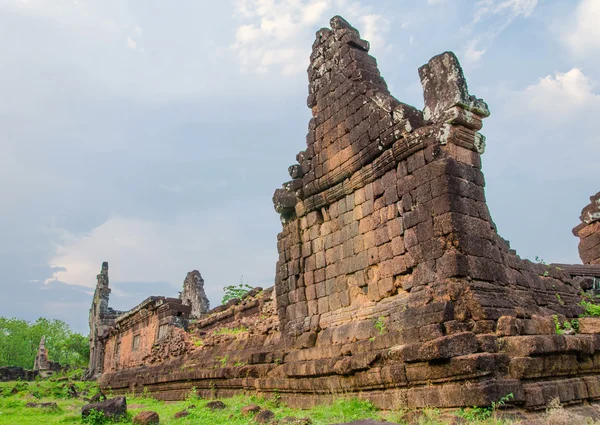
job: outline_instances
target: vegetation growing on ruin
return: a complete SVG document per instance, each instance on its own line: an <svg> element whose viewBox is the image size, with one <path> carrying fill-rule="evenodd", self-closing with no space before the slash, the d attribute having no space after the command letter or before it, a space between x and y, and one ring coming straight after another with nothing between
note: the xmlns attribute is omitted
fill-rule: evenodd
<svg viewBox="0 0 600 425"><path fill-rule="evenodd" d="M238 326L240 327L230 328L222 328L218 330L213 333L215 335L237 335L245 332L249 329L243 326Z"/></svg>
<svg viewBox="0 0 600 425"><path fill-rule="evenodd" d="M598 296L593 296L588 294L584 296L584 297L580 303L580 306L584 309L584 313L580 316L585 317L600 317L600 300Z"/></svg>
<svg viewBox="0 0 600 425"><path fill-rule="evenodd" d="M65 322L58 320L49 320L41 317L34 322L29 322L21 319L0 317L0 366L15 366L32 369L41 337L45 336L45 344L49 354L49 360L65 365L78 366L87 366L89 358L89 342L86 336L73 332Z"/></svg>
<svg viewBox="0 0 600 425"><path fill-rule="evenodd" d="M222 304L226 304L229 301L233 299L242 299L249 292L253 289L250 285L241 282L239 285L232 285L223 287L225 293L222 300Z"/></svg>
<svg viewBox="0 0 600 425"><path fill-rule="evenodd" d="M376 320L374 325L379 335L382 335L386 333L386 328L385 317L383 316L381 316Z"/></svg>

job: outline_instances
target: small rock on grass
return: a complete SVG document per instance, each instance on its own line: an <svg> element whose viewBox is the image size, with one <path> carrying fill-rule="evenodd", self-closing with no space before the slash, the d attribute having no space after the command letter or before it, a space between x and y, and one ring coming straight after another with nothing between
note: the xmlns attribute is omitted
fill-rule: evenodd
<svg viewBox="0 0 600 425"><path fill-rule="evenodd" d="M286 417L279 421L279 425L312 425L312 419L308 418Z"/></svg>
<svg viewBox="0 0 600 425"><path fill-rule="evenodd" d="M210 409L211 410L222 410L226 408L226 405L221 401L214 401L206 404L206 408Z"/></svg>
<svg viewBox="0 0 600 425"><path fill-rule="evenodd" d="M261 410L260 406L253 404L246 406L241 409L241 414L245 416L249 416L248 415L257 413Z"/></svg>
<svg viewBox="0 0 600 425"><path fill-rule="evenodd" d="M185 410L175 413L174 418L178 419L181 418L188 416L190 413L189 411Z"/></svg>
<svg viewBox="0 0 600 425"><path fill-rule="evenodd" d="M58 405L54 402L52 402L38 403L30 402L25 405L25 407L30 408L35 408L52 409L50 410L58 409Z"/></svg>
<svg viewBox="0 0 600 425"><path fill-rule="evenodd" d="M269 423L274 419L275 415L272 411L265 409L259 412L254 418L256 422L261 424L265 424Z"/></svg>
<svg viewBox="0 0 600 425"><path fill-rule="evenodd" d="M153 411L143 411L138 414L133 418L132 423L138 425L151 425L160 424L159 414Z"/></svg>

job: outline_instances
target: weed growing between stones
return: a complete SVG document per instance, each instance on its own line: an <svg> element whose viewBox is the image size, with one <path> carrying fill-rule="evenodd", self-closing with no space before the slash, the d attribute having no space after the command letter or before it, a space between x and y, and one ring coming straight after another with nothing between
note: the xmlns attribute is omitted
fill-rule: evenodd
<svg viewBox="0 0 600 425"><path fill-rule="evenodd" d="M459 415L465 419L475 422L484 421L489 419L496 418L497 411L505 405L509 401L514 398L514 394L510 393L505 396L494 402L490 405L492 406L482 407L475 406L469 409L459 409Z"/></svg>
<svg viewBox="0 0 600 425"><path fill-rule="evenodd" d="M223 328L218 330L213 333L213 335L237 335L248 331L247 327L241 326L240 327L234 328Z"/></svg>
<svg viewBox="0 0 600 425"><path fill-rule="evenodd" d="M599 300L595 297L588 295L580 302L580 306L584 309L584 313L580 317L600 317L600 304L595 303Z"/></svg>
<svg viewBox="0 0 600 425"><path fill-rule="evenodd" d="M374 325L376 330L378 331L379 335L381 335L385 334L386 330L385 316L381 316L376 320Z"/></svg>
<svg viewBox="0 0 600 425"><path fill-rule="evenodd" d="M555 329L555 333L558 335L570 334L575 334L579 332L579 321L576 319L563 321L562 324L557 314L552 316L554 323Z"/></svg>

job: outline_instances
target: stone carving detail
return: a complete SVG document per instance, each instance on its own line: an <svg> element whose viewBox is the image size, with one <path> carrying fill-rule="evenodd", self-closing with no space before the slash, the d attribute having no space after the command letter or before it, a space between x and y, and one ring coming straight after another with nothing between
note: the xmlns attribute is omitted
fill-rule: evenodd
<svg viewBox="0 0 600 425"><path fill-rule="evenodd" d="M186 332L181 329L173 327L170 327L166 335L157 342L153 347L150 355L146 362L149 363L159 363L169 359L178 357L184 354L187 348Z"/></svg>
<svg viewBox="0 0 600 425"><path fill-rule="evenodd" d="M580 258L584 264L600 264L600 192L589 198L591 203L583 209L580 217L581 223L573 229L574 235L580 238L579 249Z"/></svg>
<svg viewBox="0 0 600 425"><path fill-rule="evenodd" d="M191 318L199 318L202 314L207 312L210 308L210 304L208 299L204 290L204 281L199 271L195 270L188 273L183 284L183 290L180 295L180 299L184 302L182 304L191 306Z"/></svg>

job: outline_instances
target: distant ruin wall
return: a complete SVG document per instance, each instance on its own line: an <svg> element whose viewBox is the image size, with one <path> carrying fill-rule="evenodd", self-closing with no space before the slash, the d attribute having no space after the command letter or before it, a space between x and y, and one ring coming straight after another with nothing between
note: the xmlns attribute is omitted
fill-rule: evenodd
<svg viewBox="0 0 600 425"><path fill-rule="evenodd" d="M134 309L118 317L106 340L103 370L107 372L114 372L122 369L146 365L178 356L173 343L178 333L174 328L182 330L187 326L187 320L191 311L191 306L183 305L180 299L160 297L150 297ZM170 355L165 356L164 345L169 345ZM185 347L181 347L180 354L182 353Z"/></svg>
<svg viewBox="0 0 600 425"><path fill-rule="evenodd" d="M27 370L20 367L0 367L0 382L21 381L33 381L39 375L38 372L34 371Z"/></svg>
<svg viewBox="0 0 600 425"><path fill-rule="evenodd" d="M284 225L277 242L279 256L274 289L255 293L241 301L211 310L190 326L192 332L179 334L186 348L178 356L101 375L100 384L118 393L130 390L133 384L165 400L183 399L193 387L202 396L225 396L248 390L265 394L276 393L291 406L305 407L347 395L365 398L385 409L401 408L485 406L512 392L515 404L530 409L541 409L555 397L568 404L600 398L600 337L589 323L575 335L564 323L580 314L578 288L564 269L522 260L497 233L486 204L480 156L485 149L485 138L478 132L489 113L486 103L469 94L463 72L454 54L447 52L435 57L419 69L425 105L423 112L393 98L358 32L340 17L334 17L330 29L320 29L311 56L308 105L313 112L305 149L289 169L291 180L276 191L273 201Z"/></svg>

